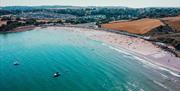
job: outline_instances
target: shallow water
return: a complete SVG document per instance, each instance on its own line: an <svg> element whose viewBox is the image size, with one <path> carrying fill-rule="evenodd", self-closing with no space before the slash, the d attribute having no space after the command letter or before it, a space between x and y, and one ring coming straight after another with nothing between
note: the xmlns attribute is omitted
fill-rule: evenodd
<svg viewBox="0 0 180 91"><path fill-rule="evenodd" d="M167 91L169 90L176 91L180 90L180 78L172 75L165 71L157 69L150 65L146 65L139 61L137 57L124 52L118 51L108 46L101 42L95 41L90 39L83 34L71 31L59 30L38 29L40 30L35 30L18 33L4 34L0 34L0 91ZM60 72L62 76L53 79L53 74L56 72ZM13 62L17 60L21 64L17 66L13 66Z"/></svg>

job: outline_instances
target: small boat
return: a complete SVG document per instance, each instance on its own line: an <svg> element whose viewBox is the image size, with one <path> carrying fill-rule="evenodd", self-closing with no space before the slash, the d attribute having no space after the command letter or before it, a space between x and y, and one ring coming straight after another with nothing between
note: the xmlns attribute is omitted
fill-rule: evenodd
<svg viewBox="0 0 180 91"><path fill-rule="evenodd" d="M57 71L55 74L54 72L54 77L59 77L60 75L59 71L58 73Z"/></svg>
<svg viewBox="0 0 180 91"><path fill-rule="evenodd" d="M13 62L13 65L19 65L19 63L20 62L17 61Z"/></svg>

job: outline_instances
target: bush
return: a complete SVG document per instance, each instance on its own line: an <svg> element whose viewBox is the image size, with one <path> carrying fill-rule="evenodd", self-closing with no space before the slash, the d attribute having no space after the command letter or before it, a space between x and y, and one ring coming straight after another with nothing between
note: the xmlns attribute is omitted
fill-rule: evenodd
<svg viewBox="0 0 180 91"><path fill-rule="evenodd" d="M175 47L176 49L180 51L180 44L177 44Z"/></svg>

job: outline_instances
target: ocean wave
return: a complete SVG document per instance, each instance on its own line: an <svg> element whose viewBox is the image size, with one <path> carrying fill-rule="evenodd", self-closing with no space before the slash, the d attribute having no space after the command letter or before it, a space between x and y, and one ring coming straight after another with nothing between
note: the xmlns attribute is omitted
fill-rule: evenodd
<svg viewBox="0 0 180 91"><path fill-rule="evenodd" d="M124 54L129 55L133 55L129 53L119 49L111 46L104 43L101 44L108 47L109 47L109 48L117 51Z"/></svg>
<svg viewBox="0 0 180 91"><path fill-rule="evenodd" d="M178 77L180 77L180 75L175 73L168 69L161 67L158 68L160 69L168 72L172 75Z"/></svg>
<svg viewBox="0 0 180 91"><path fill-rule="evenodd" d="M161 76L167 79L169 77L165 75L163 75L165 74L160 73Z"/></svg>
<svg viewBox="0 0 180 91"><path fill-rule="evenodd" d="M102 43L102 45L107 46L109 48L121 53L125 54L129 56L131 56L136 59L143 63L145 65L147 65L151 67L165 71L176 77L180 77L180 75L168 69L154 64L146 60L150 60L144 57L145 58L141 58L137 56L127 52L123 50L121 50L112 46L108 45L104 43Z"/></svg>
<svg viewBox="0 0 180 91"><path fill-rule="evenodd" d="M154 83L166 89L168 89L168 87L167 87L161 83L157 81L153 80Z"/></svg>
<svg viewBox="0 0 180 91"><path fill-rule="evenodd" d="M139 91L146 91L142 88L137 85L135 83L127 82L127 83L129 86L126 87L128 88L128 91L133 91L130 89L132 87L139 90ZM130 86L130 87L129 87Z"/></svg>
<svg viewBox="0 0 180 91"><path fill-rule="evenodd" d="M166 68L159 66L147 61L136 56L132 56L135 58L141 61L142 62L147 64L150 65L150 66L155 68L158 69L165 71L169 73L174 76L179 77L180 77L180 75Z"/></svg>

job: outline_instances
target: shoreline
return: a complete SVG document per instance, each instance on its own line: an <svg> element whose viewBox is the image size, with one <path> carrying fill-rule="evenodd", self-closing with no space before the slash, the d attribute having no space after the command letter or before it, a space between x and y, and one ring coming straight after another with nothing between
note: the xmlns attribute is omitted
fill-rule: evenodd
<svg viewBox="0 0 180 91"><path fill-rule="evenodd" d="M164 68L166 69L162 69L170 72L168 73L172 73L169 71L172 71L176 73L180 78L179 72L180 74L180 58L176 57L171 53L164 50L160 48L156 45L155 45L151 42L147 41L143 39L132 37L125 35L117 34L105 31L99 30L89 29L85 28L69 27L48 27L48 28L56 30L61 29L74 31L82 33L88 37L94 40L100 41L107 44L112 46L113 47L127 51L127 52L145 60L150 63ZM120 43L116 42L119 40L126 43ZM135 41L132 43L130 42Z"/></svg>
<svg viewBox="0 0 180 91"><path fill-rule="evenodd" d="M15 28L9 31L4 31L0 32L1 33L14 33L27 31L37 28L37 26L33 25L29 25L27 26L23 26Z"/></svg>
<svg viewBox="0 0 180 91"><path fill-rule="evenodd" d="M24 26L16 28L11 31L6 32L6 33L10 33L21 32L30 30L38 28L50 28L56 30L60 29L69 30L75 31L83 33L88 37L94 40L100 41L109 45L113 47L127 52L133 55L145 60L150 63L158 66L166 68L168 71L173 71L179 75L180 71L180 58L174 56L172 53L165 51L152 43L152 42L139 38L137 38L130 36L119 34L114 33L91 28L87 28L68 26L48 26L44 27L40 26L35 26L31 25L29 26Z"/></svg>
<svg viewBox="0 0 180 91"><path fill-rule="evenodd" d="M141 54L139 54L135 52L131 51L127 49L119 48L121 47L114 46L110 44L107 45L107 46L114 50L115 50L124 54L129 55L133 57L139 61L144 65L148 65L154 68L154 69L163 70L168 72L172 75L178 77L180 77L179 71L180 72L179 70L173 68L169 68L168 66L163 65L159 63L153 62L153 60L146 57Z"/></svg>

